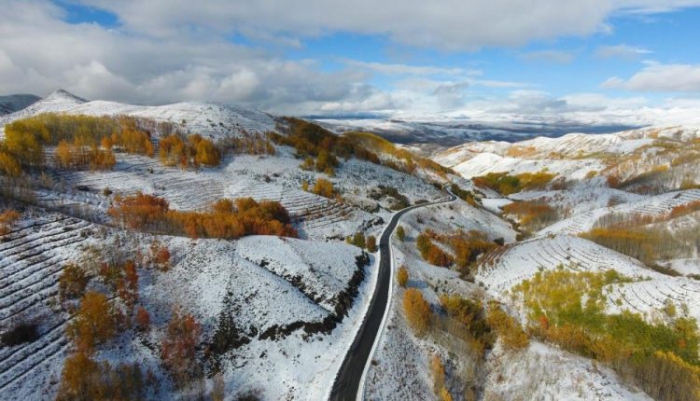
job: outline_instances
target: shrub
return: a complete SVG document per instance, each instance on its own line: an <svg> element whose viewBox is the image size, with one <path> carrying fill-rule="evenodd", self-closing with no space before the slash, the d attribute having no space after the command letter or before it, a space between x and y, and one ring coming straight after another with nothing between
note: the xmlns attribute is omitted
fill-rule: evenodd
<svg viewBox="0 0 700 401"><path fill-rule="evenodd" d="M33 342L39 338L38 328L36 324L28 322L19 322L0 336L0 342L6 346L10 346L10 347L25 343Z"/></svg>
<svg viewBox="0 0 700 401"><path fill-rule="evenodd" d="M363 232L359 231L361 232L356 232L353 236L351 242L351 244L364 249L366 246L366 240Z"/></svg>
<svg viewBox="0 0 700 401"><path fill-rule="evenodd" d="M453 263L452 257L446 253L438 246L433 243L430 237L434 234L428 230L418 236L416 241L417 247L423 259L434 266L447 267Z"/></svg>
<svg viewBox="0 0 700 401"><path fill-rule="evenodd" d="M397 274L397 278L398 284L402 287L406 287L407 284L409 279L409 275L408 270L405 266L401 266L398 271Z"/></svg>
<svg viewBox="0 0 700 401"><path fill-rule="evenodd" d="M528 201L514 202L506 205L502 208L504 215L516 216L519 220L520 225L530 231L536 231L547 226L555 222L559 219L559 215L556 210L543 201L539 200Z"/></svg>
<svg viewBox="0 0 700 401"><path fill-rule="evenodd" d="M332 182L326 179L322 178L318 178L316 182L311 191L313 193L317 195L325 197L331 199L336 196L336 191L334 187Z"/></svg>
<svg viewBox="0 0 700 401"><path fill-rule="evenodd" d="M86 272L79 266L75 264L67 264L64 268L59 279L59 297L61 301L80 298L84 295L86 287L90 279Z"/></svg>
<svg viewBox="0 0 700 401"><path fill-rule="evenodd" d="M403 304L404 310L408 323L419 336L425 335L429 327L429 326L432 313L429 304L423 297L422 293L417 289L411 288L404 291Z"/></svg>
<svg viewBox="0 0 700 401"><path fill-rule="evenodd" d="M405 239L405 231L403 226L398 226L397 230L396 231L396 235L399 240L403 242Z"/></svg>
<svg viewBox="0 0 700 401"><path fill-rule="evenodd" d="M504 347L511 350L519 350L525 348L529 345L529 339L527 335L523 330L519 323L505 312L496 304L491 304L489 307L489 312L487 318L488 323L496 332L501 340Z"/></svg>

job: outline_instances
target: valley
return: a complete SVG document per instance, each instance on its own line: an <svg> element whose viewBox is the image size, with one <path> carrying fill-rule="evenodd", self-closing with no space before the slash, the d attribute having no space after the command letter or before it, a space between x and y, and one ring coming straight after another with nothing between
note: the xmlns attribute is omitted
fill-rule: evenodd
<svg viewBox="0 0 700 401"><path fill-rule="evenodd" d="M203 103L140 106L88 100L61 90L1 118L0 283L0 393L19 399L405 399L476 400L515 399L680 399L699 390L700 236L699 129L691 127L640 128L620 132L538 137L515 142L480 141L418 154L371 132L334 133L309 121L240 108ZM610 337L631 327L641 336ZM683 385L672 385L675 377L683 377Z"/></svg>

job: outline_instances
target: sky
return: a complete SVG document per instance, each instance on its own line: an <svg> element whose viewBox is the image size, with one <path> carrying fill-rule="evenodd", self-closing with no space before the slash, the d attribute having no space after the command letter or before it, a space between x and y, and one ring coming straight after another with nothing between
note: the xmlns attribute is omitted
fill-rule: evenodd
<svg viewBox="0 0 700 401"><path fill-rule="evenodd" d="M144 104L163 104L184 101L201 101L236 104L281 114L329 116L402 115L466 116L505 113L534 116L591 113L614 115L651 109L659 115L669 110L700 110L700 0L431 0L352 0L197 0L0 0L0 94L31 93L43 96L61 87L84 98Z"/></svg>

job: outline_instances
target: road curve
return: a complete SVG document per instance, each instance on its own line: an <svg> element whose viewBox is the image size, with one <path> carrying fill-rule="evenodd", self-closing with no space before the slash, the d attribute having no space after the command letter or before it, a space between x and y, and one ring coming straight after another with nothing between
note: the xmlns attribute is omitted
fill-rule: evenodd
<svg viewBox="0 0 700 401"><path fill-rule="evenodd" d="M370 359L374 343L380 330L390 295L390 286L392 278L391 263L390 238L402 216L408 212L421 207L431 206L454 201L456 197L450 193L450 200L444 201L415 205L400 211L393 216L384 231L379 241L380 260L377 282L367 313L357 334L347 354L344 359L333 385L330 396L330 401L353 401L361 398L359 392L363 390L360 386L364 371Z"/></svg>

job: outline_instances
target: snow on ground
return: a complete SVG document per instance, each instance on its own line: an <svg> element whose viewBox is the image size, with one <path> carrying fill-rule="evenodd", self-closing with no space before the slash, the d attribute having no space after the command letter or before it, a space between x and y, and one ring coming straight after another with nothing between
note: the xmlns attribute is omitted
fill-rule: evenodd
<svg viewBox="0 0 700 401"><path fill-rule="evenodd" d="M507 205L513 203L513 201L507 198L482 198L482 204L485 209L493 213L499 214L502 213L502 208Z"/></svg>
<svg viewBox="0 0 700 401"><path fill-rule="evenodd" d="M576 214L571 217L558 222L538 232L539 236L554 234L571 234L573 235L591 230L600 218L613 214L630 216L636 214L651 216L662 216L666 214L676 207L700 200L700 190L695 189L691 190L664 193L660 195L644 197L639 200L629 202L614 206L595 209L582 213Z"/></svg>
<svg viewBox="0 0 700 401"><path fill-rule="evenodd" d="M659 274L645 268L641 262L603 247L584 239L571 236L560 235L552 237L541 237L507 246L481 260L476 282L481 284L493 296L499 298L505 296L506 292L519 283L534 276L541 269L551 270L561 266L575 270L586 271L602 271L613 269L624 275L635 277L655 276Z"/></svg>
<svg viewBox="0 0 700 401"><path fill-rule="evenodd" d="M560 175L573 179L583 179L590 171L601 171L604 167L603 163L598 160L593 159L571 160L550 160L538 159L534 160L500 156L492 153L481 153L476 156L466 161L450 167L465 178L470 178L484 175L491 173L507 172L513 175L524 173L534 173L547 170L546 171L553 174Z"/></svg>
<svg viewBox="0 0 700 401"><path fill-rule="evenodd" d="M440 233L453 233L459 230L468 231L475 230L484 233L492 240L503 238L506 243L515 242L516 233L508 223L491 213L480 208L476 208L460 200L451 203L418 210L407 215L402 220L402 224L406 229L407 237L414 241L416 236L426 228L430 228ZM409 233L408 228L414 231Z"/></svg>
<svg viewBox="0 0 700 401"><path fill-rule="evenodd" d="M382 333L371 365L368 372L365 389L365 398L369 400L420 400L435 399L432 387L432 379L429 374L430 354L443 351L429 340L416 338L407 324L403 315L402 300L404 290L395 283L385 330ZM444 207L448 205L429 207L410 212L402 218L400 225L404 226L406 233L405 241L401 242L393 236L392 241L395 270L404 265L409 271L409 281L406 288L419 288L426 299L433 304L439 304L438 294L443 292L460 294L467 296L477 290L475 285L459 279L457 272L429 265L421 260L415 249L415 238L422 230L422 225L416 221L427 210L437 211L438 214L446 214ZM468 222L463 216L456 224ZM464 202L456 201L449 204L456 205Z"/></svg>
<svg viewBox="0 0 700 401"><path fill-rule="evenodd" d="M561 267L574 271L602 272L612 269L625 276L632 278L634 282L614 285L610 287L607 307L609 313L618 313L623 310L639 313L649 318L657 317L668 301L674 303L679 309L686 305L690 316L700 320L700 282L684 277L672 277L658 273L645 267L641 262L581 238L564 235L537 238L505 247L498 253L481 260L476 282L484 287L490 295L501 300L508 301L510 289L523 281L531 278L540 270L552 270Z"/></svg>
<svg viewBox="0 0 700 401"><path fill-rule="evenodd" d="M676 259L664 261L659 262L661 265L666 266L682 274L687 276L696 275L700 275L700 258L687 258L685 259Z"/></svg>
<svg viewBox="0 0 700 401"><path fill-rule="evenodd" d="M252 390L265 399L316 399L332 386L336 371L353 339L373 284L376 267L374 263L365 269L367 275L360 288L360 293L346 319L328 335L316 334L306 338L303 330L298 330L283 338L262 340L259 336L271 327L286 325L299 321L314 322L323 320L329 313L329 301L346 289L351 275L357 268L355 258L362 253L357 247L341 244L321 244L298 240L273 237L253 236L234 242L211 240L192 241L179 239L184 256L172 270L158 278L154 285L143 289L150 303L157 305L166 301L166 308L178 303L195 315L204 327L203 332L211 334L215 331L219 315L226 309L232 311L237 326L250 334L249 327L255 327L259 337L252 336L252 342L226 355L225 376L228 393L234 394ZM311 300L310 295L315 293L326 297L320 304Z"/></svg>
<svg viewBox="0 0 700 401"><path fill-rule="evenodd" d="M564 218L619 204L637 202L646 199L646 196L636 194L611 188L591 185L582 185L574 188L562 190L542 191L526 191L508 196L511 200L516 200L528 201L539 200L543 201L548 205L565 214L559 218Z"/></svg>
<svg viewBox="0 0 700 401"><path fill-rule="evenodd" d="M266 339L260 337L267 331L297 322L320 322L330 314L340 292L347 291L349 280L358 268L357 257L363 253L359 248L341 243L317 243L301 240L262 236L247 237L238 241L200 240L160 236L160 240L171 248L173 266L168 272L140 269L139 303L149 311L153 330L144 337L135 335L129 330L98 350L97 357L114 363L139 361L144 369L153 369L166 394L173 389L159 365L159 343L174 305L194 315L202 326L203 341L210 341L223 310L232 311L236 326L252 341L224 356L224 376L228 394L232 395L252 391L265 399L321 399L332 385L334 378L364 314L376 280L376 261L370 257L370 265L362 268L366 275L347 317L329 334L306 334L305 330L293 330L288 334ZM69 314L52 312L49 300L57 294L57 278L65 264L79 259L86 244L109 244L116 233L63 215L39 213L27 215L0 246L1 263L0 314L4 328L17 318L39 321L40 340L24 345L0 348L0 386L3 395L19 399L53 399L64 360L69 350L69 343L64 334ZM153 237L148 235L126 236L124 246L145 251Z"/></svg>
<svg viewBox="0 0 700 401"><path fill-rule="evenodd" d="M629 389L620 383L615 373L609 369L588 359L574 355L551 346L537 342L532 342L527 349L516 353L505 353L498 345L486 360L489 373L486 379L484 399L489 400L634 400L652 400L642 392Z"/></svg>
<svg viewBox="0 0 700 401"><path fill-rule="evenodd" d="M0 347L0 394L2 399L54 399L45 391L56 384L68 346L64 333L69 317L67 313L53 311L52 302L58 291L57 279L66 263L76 259L87 244L95 243L102 235L96 226L81 220L40 210L32 210L24 214L11 233L4 237L0 245L0 331L8 330L21 322L37 322L40 338L33 342L10 347Z"/></svg>
<svg viewBox="0 0 700 401"><path fill-rule="evenodd" d="M112 171L81 171L63 172L52 176L54 192L42 194L41 200L57 205L86 203L105 211L113 198L102 194L105 189L124 195L133 194L139 191L156 195L167 199L172 209L189 210L203 210L218 199L250 197L257 200L270 200L279 201L296 221L301 235L305 238L317 240L340 239L352 234L362 227L378 230L377 215L386 218L391 212L383 208L373 215L355 206L362 206L368 210L375 209L378 202L367 197L370 191L380 185L396 188L413 203L420 200L435 200L445 196L434 187L420 179L385 167L354 159L347 160L337 169L335 178L318 173L299 169L300 160L294 158L289 148L279 147L276 156L257 156L243 155L227 158L221 167L189 170L163 166L155 159L137 155L117 154L117 163ZM312 186L319 177L328 178L349 202L342 202L324 198L301 190L303 180ZM83 191L76 190L79 186Z"/></svg>

